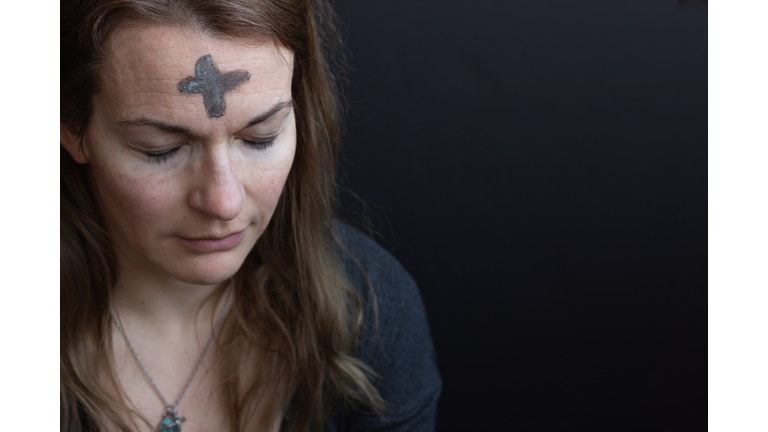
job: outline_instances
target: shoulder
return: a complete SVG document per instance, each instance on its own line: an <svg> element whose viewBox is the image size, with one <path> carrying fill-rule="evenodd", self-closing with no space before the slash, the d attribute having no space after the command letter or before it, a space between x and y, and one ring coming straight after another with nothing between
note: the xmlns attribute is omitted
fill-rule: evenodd
<svg viewBox="0 0 768 432"><path fill-rule="evenodd" d="M413 295L419 293L414 280L397 260L387 251L370 238L354 227L337 221L335 227L338 235L340 256L349 277L356 287L361 288L370 283L375 289L377 297L382 295L386 298L393 296ZM365 295L364 291L359 293Z"/></svg>
<svg viewBox="0 0 768 432"><path fill-rule="evenodd" d="M337 222L336 226L339 242L339 253L348 276L366 306L366 326L380 328L380 335L392 335L401 327L411 325L420 325L429 337L429 331L424 308L420 293L415 281L402 265L392 255L373 240L352 226Z"/></svg>
<svg viewBox="0 0 768 432"><path fill-rule="evenodd" d="M414 280L396 259L373 240L351 226L337 222L335 226L339 245L339 253L348 275L365 306L364 324L358 349L357 357L371 368L376 375L372 381L384 399L387 406L384 418L357 416L345 419L353 424L351 429L398 431L402 430L429 431L434 430L434 417L442 383L437 367L435 352L424 306L417 286Z"/></svg>

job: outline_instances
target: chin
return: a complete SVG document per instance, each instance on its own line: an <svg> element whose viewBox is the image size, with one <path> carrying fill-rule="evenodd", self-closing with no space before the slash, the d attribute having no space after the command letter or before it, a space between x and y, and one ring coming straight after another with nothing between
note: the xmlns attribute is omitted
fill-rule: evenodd
<svg viewBox="0 0 768 432"><path fill-rule="evenodd" d="M217 273L209 274L192 274L180 275L175 278L188 284L199 285L216 285L220 283L225 281L234 275L237 271L226 274L226 275Z"/></svg>
<svg viewBox="0 0 768 432"><path fill-rule="evenodd" d="M201 257L169 271L174 278L185 283L200 285L215 285L225 281L235 275L242 265L246 257L220 257Z"/></svg>

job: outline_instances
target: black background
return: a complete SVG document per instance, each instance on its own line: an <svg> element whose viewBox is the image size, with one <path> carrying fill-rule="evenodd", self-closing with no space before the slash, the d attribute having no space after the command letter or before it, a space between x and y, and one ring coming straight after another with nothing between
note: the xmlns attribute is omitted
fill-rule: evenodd
<svg viewBox="0 0 768 432"><path fill-rule="evenodd" d="M707 429L707 7L705 2L634 0L611 1L561 0L491 1L337 0L334 7L342 19L351 59L348 120L340 176L343 184L368 204L366 209L347 193L344 200L347 217L358 218L364 212L381 235L377 240L399 259L419 284L429 317L444 387L438 410L437 431L516 430L694 431Z"/></svg>

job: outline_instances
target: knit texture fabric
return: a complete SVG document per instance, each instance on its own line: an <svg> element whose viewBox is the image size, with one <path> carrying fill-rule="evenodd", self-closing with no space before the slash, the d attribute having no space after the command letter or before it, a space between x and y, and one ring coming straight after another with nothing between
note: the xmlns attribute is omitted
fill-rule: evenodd
<svg viewBox="0 0 768 432"><path fill-rule="evenodd" d="M372 380L386 403L386 411L382 417L357 413L352 410L342 410L332 417L326 429L330 432L425 432L434 430L436 411L442 383L436 364L435 352L422 300L414 280L396 259L371 239L348 225L337 223L336 228L343 244L340 254L348 275L365 304L365 323L357 354L358 358L373 369L378 376ZM374 300L370 289L373 289L378 315L374 308Z"/></svg>

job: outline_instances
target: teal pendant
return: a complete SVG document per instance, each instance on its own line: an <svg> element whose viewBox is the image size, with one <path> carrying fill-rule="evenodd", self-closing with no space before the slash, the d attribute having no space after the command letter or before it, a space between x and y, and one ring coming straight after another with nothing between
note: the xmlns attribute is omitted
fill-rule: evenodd
<svg viewBox="0 0 768 432"><path fill-rule="evenodd" d="M185 418L180 418L174 409L168 408L166 414L160 424L158 428L158 432L181 432L181 423L185 421Z"/></svg>

